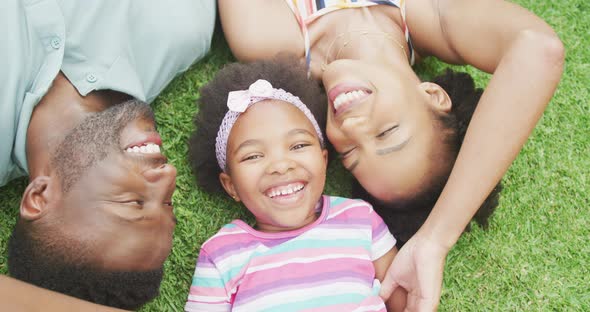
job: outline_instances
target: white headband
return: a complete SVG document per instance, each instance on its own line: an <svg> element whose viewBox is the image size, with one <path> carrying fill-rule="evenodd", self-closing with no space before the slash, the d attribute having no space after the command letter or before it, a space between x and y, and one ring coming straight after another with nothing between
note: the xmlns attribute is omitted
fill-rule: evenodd
<svg viewBox="0 0 590 312"><path fill-rule="evenodd" d="M291 103L301 111L309 119L317 133L321 145L324 146L324 141L321 130L318 125L312 113L300 99L292 94L282 89L276 89L266 80L260 79L249 86L248 90L231 91L228 95L227 105L229 109L222 121L217 134L215 147L217 160L220 168L225 172L226 162L226 155L228 139L231 130L238 117L252 105L258 102L268 99L273 99Z"/></svg>

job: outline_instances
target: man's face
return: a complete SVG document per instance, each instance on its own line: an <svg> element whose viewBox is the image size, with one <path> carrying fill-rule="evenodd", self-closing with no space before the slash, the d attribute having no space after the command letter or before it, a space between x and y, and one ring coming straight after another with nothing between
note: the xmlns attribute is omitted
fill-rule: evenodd
<svg viewBox="0 0 590 312"><path fill-rule="evenodd" d="M160 152L161 139L155 128L155 123L149 106L135 102L128 102L110 108L86 119L66 136L64 142L57 147L52 162L61 181L63 193L54 210L53 221L58 223L63 235L78 241L95 257L91 261L102 269L136 271L159 269L171 251L173 231L176 223L172 205L172 197L175 187L176 170Z"/></svg>

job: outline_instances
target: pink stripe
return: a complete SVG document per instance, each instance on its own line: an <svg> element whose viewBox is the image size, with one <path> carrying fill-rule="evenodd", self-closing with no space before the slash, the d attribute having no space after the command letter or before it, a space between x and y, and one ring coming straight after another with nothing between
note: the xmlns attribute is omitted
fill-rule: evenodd
<svg viewBox="0 0 590 312"><path fill-rule="evenodd" d="M320 307L302 310L302 312L333 312L352 311L359 307L358 303L356 304L341 304L333 306L325 307Z"/></svg>
<svg viewBox="0 0 590 312"><path fill-rule="evenodd" d="M189 292L190 295L201 296L206 296L223 297L227 297L227 294L225 288L213 287L212 287L191 286Z"/></svg>
<svg viewBox="0 0 590 312"><path fill-rule="evenodd" d="M374 268L372 263L365 260L345 259L334 261L334 259L329 259L315 262L310 264L300 263L295 264L291 263L284 266L257 272L249 273L243 278L249 281L241 285L241 290L246 290L256 288L269 282L269 280L274 280L277 276L281 276L281 279L288 279L301 278L307 276L313 276L321 273L336 272L349 272L370 276L372 271L374 275ZM249 277L255 275L256 278ZM346 273L342 274L346 277Z"/></svg>
<svg viewBox="0 0 590 312"><path fill-rule="evenodd" d="M343 210L348 210L346 214L352 213L356 213L356 215L363 215L369 211L370 207L368 204L360 201L354 200L347 200L337 205L332 207L331 211L332 211L331 215L338 213ZM335 217L340 217L339 215Z"/></svg>
<svg viewBox="0 0 590 312"><path fill-rule="evenodd" d="M369 253L366 249L359 247L322 247L324 248L304 249L300 249L278 254L271 255L257 258L253 260L250 264L251 268L253 266L265 265L273 263L281 262L290 260L294 258L311 258L326 255L340 254L344 254L352 256L365 256Z"/></svg>
<svg viewBox="0 0 590 312"><path fill-rule="evenodd" d="M373 306L382 305L382 308L377 310L372 310L375 311L382 312L380 311L386 312L386 307L385 309L384 303L380 297L376 296L371 296L364 300L360 303L352 304L342 304L334 306L325 307L321 307L303 310L301 311L310 312L333 312L348 311L352 311L360 307L369 306Z"/></svg>
<svg viewBox="0 0 590 312"><path fill-rule="evenodd" d="M237 243L248 243L254 240L246 233L242 233L244 234L228 235L219 237L215 237L214 240L203 245L207 247L208 252L214 253L216 249L221 246L221 247Z"/></svg>

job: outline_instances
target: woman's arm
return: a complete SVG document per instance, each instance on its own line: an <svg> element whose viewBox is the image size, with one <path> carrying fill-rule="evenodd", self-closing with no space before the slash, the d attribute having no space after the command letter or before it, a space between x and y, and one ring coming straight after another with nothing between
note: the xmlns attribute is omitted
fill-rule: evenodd
<svg viewBox="0 0 590 312"><path fill-rule="evenodd" d="M499 0L416 0L407 2L407 19L418 53L435 56L447 62L472 65L493 75L480 100L471 121L453 169L444 189L427 220L418 232L400 251L387 275L382 292L384 297L396 287L400 285L408 290L408 309L413 310L431 310L438 305L445 257L484 200L504 174L519 152L551 99L561 77L564 60L564 49L562 43L550 27L537 16L516 5Z"/></svg>
<svg viewBox="0 0 590 312"><path fill-rule="evenodd" d="M420 231L438 241L448 249L452 247L481 204L510 166L533 129L553 95L561 76L564 59L564 49L562 43L550 27L538 17L518 6L499 0L449 0L421 1L431 3L431 12L437 12L438 18L429 24L439 33L440 48L428 46L427 53L451 62L470 64L493 75L478 104L466 133L464 141L448 181L431 214Z"/></svg>
<svg viewBox="0 0 590 312"><path fill-rule="evenodd" d="M247 62L274 57L278 52L288 52L303 57L303 50L304 40L296 19L285 1L267 0L250 0L246 1L224 0L219 0L218 5L221 22L225 38L235 57L242 62Z"/></svg>
<svg viewBox="0 0 590 312"><path fill-rule="evenodd" d="M0 311L20 311L24 312L43 311L88 311L97 312L102 311L106 312L125 311L108 307L102 306L71 297L31 285L0 274Z"/></svg>
<svg viewBox="0 0 590 312"><path fill-rule="evenodd" d="M397 253L397 248L393 247L390 251L373 262L375 270L375 277L382 283L386 274L386 273ZM406 300L407 292L402 288L398 288L392 293L390 297L384 298L387 308L388 312L404 311L406 304Z"/></svg>

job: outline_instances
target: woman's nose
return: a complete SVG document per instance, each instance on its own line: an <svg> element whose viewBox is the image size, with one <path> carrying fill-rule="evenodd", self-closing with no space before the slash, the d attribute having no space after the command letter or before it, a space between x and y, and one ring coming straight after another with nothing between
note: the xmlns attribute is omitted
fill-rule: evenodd
<svg viewBox="0 0 590 312"><path fill-rule="evenodd" d="M350 117L343 120L340 129L345 136L351 139L356 142L363 139L366 136L367 130L368 121L366 117Z"/></svg>

